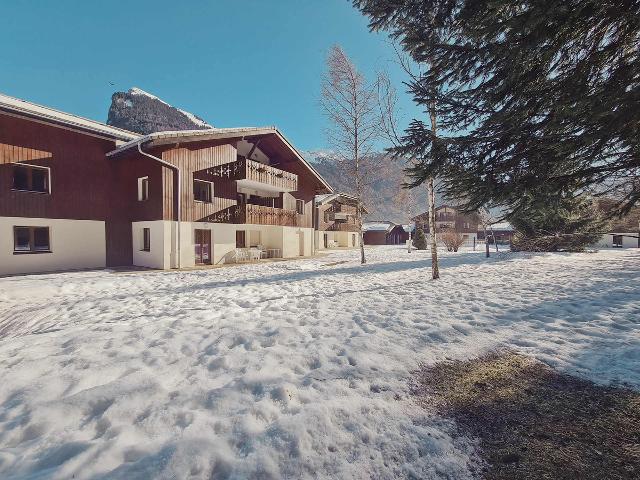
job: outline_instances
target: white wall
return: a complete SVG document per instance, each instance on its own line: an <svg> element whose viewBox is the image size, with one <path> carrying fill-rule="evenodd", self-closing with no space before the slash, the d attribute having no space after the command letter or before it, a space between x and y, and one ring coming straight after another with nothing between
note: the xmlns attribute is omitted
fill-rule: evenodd
<svg viewBox="0 0 640 480"><path fill-rule="evenodd" d="M104 268L106 264L105 224L101 221L13 217L0 217L0 275L94 268ZM51 253L23 254L14 254L14 226L31 226L50 227L50 239Z"/></svg>
<svg viewBox="0 0 640 480"><path fill-rule="evenodd" d="M168 269L175 265L172 253L172 242L174 234L175 222L158 220L159 221L135 222L132 223L132 237L133 265L151 268L164 269ZM150 251L143 251L143 228L150 228Z"/></svg>
<svg viewBox="0 0 640 480"><path fill-rule="evenodd" d="M328 238L328 242L336 241L338 247L347 248L356 248L360 246L359 236L358 232L327 231L326 231L317 231L316 234L317 241L316 245L318 250L325 250L324 245L324 235L327 234ZM355 245L352 244L352 235L355 235Z"/></svg>
<svg viewBox="0 0 640 480"><path fill-rule="evenodd" d="M638 232L624 233L619 233L618 232L611 234L603 235L597 243L592 246L598 248L613 248L613 235L621 235L623 236L622 240L623 248L638 248Z"/></svg>

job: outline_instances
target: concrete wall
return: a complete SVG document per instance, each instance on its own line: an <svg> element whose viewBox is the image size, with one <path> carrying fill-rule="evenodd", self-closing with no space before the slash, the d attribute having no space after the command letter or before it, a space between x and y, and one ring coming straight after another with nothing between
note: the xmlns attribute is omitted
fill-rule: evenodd
<svg viewBox="0 0 640 480"><path fill-rule="evenodd" d="M329 244L333 241L337 242L337 246L343 248L358 248L360 244L358 232L325 231L316 231L316 245L318 251L327 250L324 246L324 236L326 233ZM355 245L352 241L352 235L355 235Z"/></svg>
<svg viewBox="0 0 640 480"><path fill-rule="evenodd" d="M133 265L143 267L163 269L168 269L173 267L175 262L172 245L175 237L175 222L158 220L159 221L132 222L132 229ZM150 251L143 251L143 228L150 228Z"/></svg>
<svg viewBox="0 0 640 480"><path fill-rule="evenodd" d="M616 232L611 234L603 235L597 243L592 246L598 248L613 248L613 235L622 235L622 248L638 248L638 232L624 233L620 233Z"/></svg>
<svg viewBox="0 0 640 480"><path fill-rule="evenodd" d="M94 268L105 268L106 262L105 225L103 221L10 217L0 217L0 275ZM49 227L51 253L14 254L14 226L28 226Z"/></svg>

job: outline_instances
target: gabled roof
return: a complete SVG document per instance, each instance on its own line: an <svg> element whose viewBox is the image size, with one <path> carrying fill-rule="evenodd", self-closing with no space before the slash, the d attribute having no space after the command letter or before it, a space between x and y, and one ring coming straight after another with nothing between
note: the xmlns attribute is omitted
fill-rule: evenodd
<svg viewBox="0 0 640 480"><path fill-rule="evenodd" d="M254 137L268 135L275 135L295 156L323 185L328 191L333 192L333 189L319 173L303 157L275 126L269 126L267 127L216 128L200 130L165 131L152 133L132 140L120 146L106 155L111 156L116 156L137 148L138 145L145 145L149 147L153 147L178 143L198 142L212 140L220 140L234 138Z"/></svg>
<svg viewBox="0 0 640 480"><path fill-rule="evenodd" d="M362 228L363 231L383 231L387 232L393 229L396 225L395 223L386 221L373 221L369 222L364 222Z"/></svg>
<svg viewBox="0 0 640 480"><path fill-rule="evenodd" d="M342 203L353 202L357 204L358 198L354 195L338 192L332 193L315 196L315 201L316 205L323 205L331 202L335 200ZM363 207L362 208L363 213L368 213L367 209Z"/></svg>
<svg viewBox="0 0 640 480"><path fill-rule="evenodd" d="M71 114L33 103L5 95L0 93L0 112L4 112L12 115L70 129L91 135L117 140L125 141L129 141L140 137L140 135L133 132L110 126L100 122Z"/></svg>

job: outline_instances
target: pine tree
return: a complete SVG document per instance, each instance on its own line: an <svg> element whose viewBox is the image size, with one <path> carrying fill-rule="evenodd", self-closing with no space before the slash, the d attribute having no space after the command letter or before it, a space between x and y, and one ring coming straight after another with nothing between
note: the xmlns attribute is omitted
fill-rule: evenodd
<svg viewBox="0 0 640 480"><path fill-rule="evenodd" d="M409 91L416 103L426 111L435 103L441 131L448 134L434 137L427 122L414 120L405 133L403 154L421 160L412 171L415 184L436 176L449 196L464 200L463 210L472 211L482 206L504 206L515 211L523 209L530 189L542 184L556 195L565 194L568 183L578 192L598 185L598 193L617 196L619 212L627 211L640 201L640 51L640 0L549 0L545 1L481 0L354 0L353 4L369 17L371 30L387 30L416 62L429 66L418 78L409 82Z"/></svg>
<svg viewBox="0 0 640 480"><path fill-rule="evenodd" d="M509 216L509 220L516 231L512 244L512 251L582 251L588 246L596 242L606 230L608 224L602 219L594 200L585 196L557 195L549 195L545 188L543 192L538 192L527 196L524 200L524 207Z"/></svg>
<svg viewBox="0 0 640 480"><path fill-rule="evenodd" d="M414 246L419 250L426 250L427 248L428 243L425 235L423 230L420 228L416 228L415 235L413 242Z"/></svg>

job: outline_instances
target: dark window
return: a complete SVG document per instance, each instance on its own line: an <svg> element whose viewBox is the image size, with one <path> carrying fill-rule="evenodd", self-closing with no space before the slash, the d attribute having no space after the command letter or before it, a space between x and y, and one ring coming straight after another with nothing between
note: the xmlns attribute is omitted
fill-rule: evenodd
<svg viewBox="0 0 640 480"><path fill-rule="evenodd" d="M245 231L239 230L237 231L236 232L236 248L245 248L246 246L246 238Z"/></svg>
<svg viewBox="0 0 640 480"><path fill-rule="evenodd" d="M209 182L194 179L193 184L194 200L207 203L211 203L213 194L213 185Z"/></svg>
<svg viewBox="0 0 640 480"><path fill-rule="evenodd" d="M49 169L42 167L37 167L21 165L15 165L13 171L13 189L23 191L42 193L49 193Z"/></svg>
<svg viewBox="0 0 640 480"><path fill-rule="evenodd" d="M49 227L20 227L16 226L14 229L14 253L28 253L51 252L50 245Z"/></svg>
<svg viewBox="0 0 640 480"><path fill-rule="evenodd" d="M305 203L304 205L304 200L301 200L297 199L296 202L296 212L301 215L304 214L304 209Z"/></svg>
<svg viewBox="0 0 640 480"><path fill-rule="evenodd" d="M623 236L621 235L613 235L613 242L612 240L613 247L618 248L622 248L623 246Z"/></svg>
<svg viewBox="0 0 640 480"><path fill-rule="evenodd" d="M143 228L142 233L143 233L142 238L142 251L150 252L150 228Z"/></svg>

